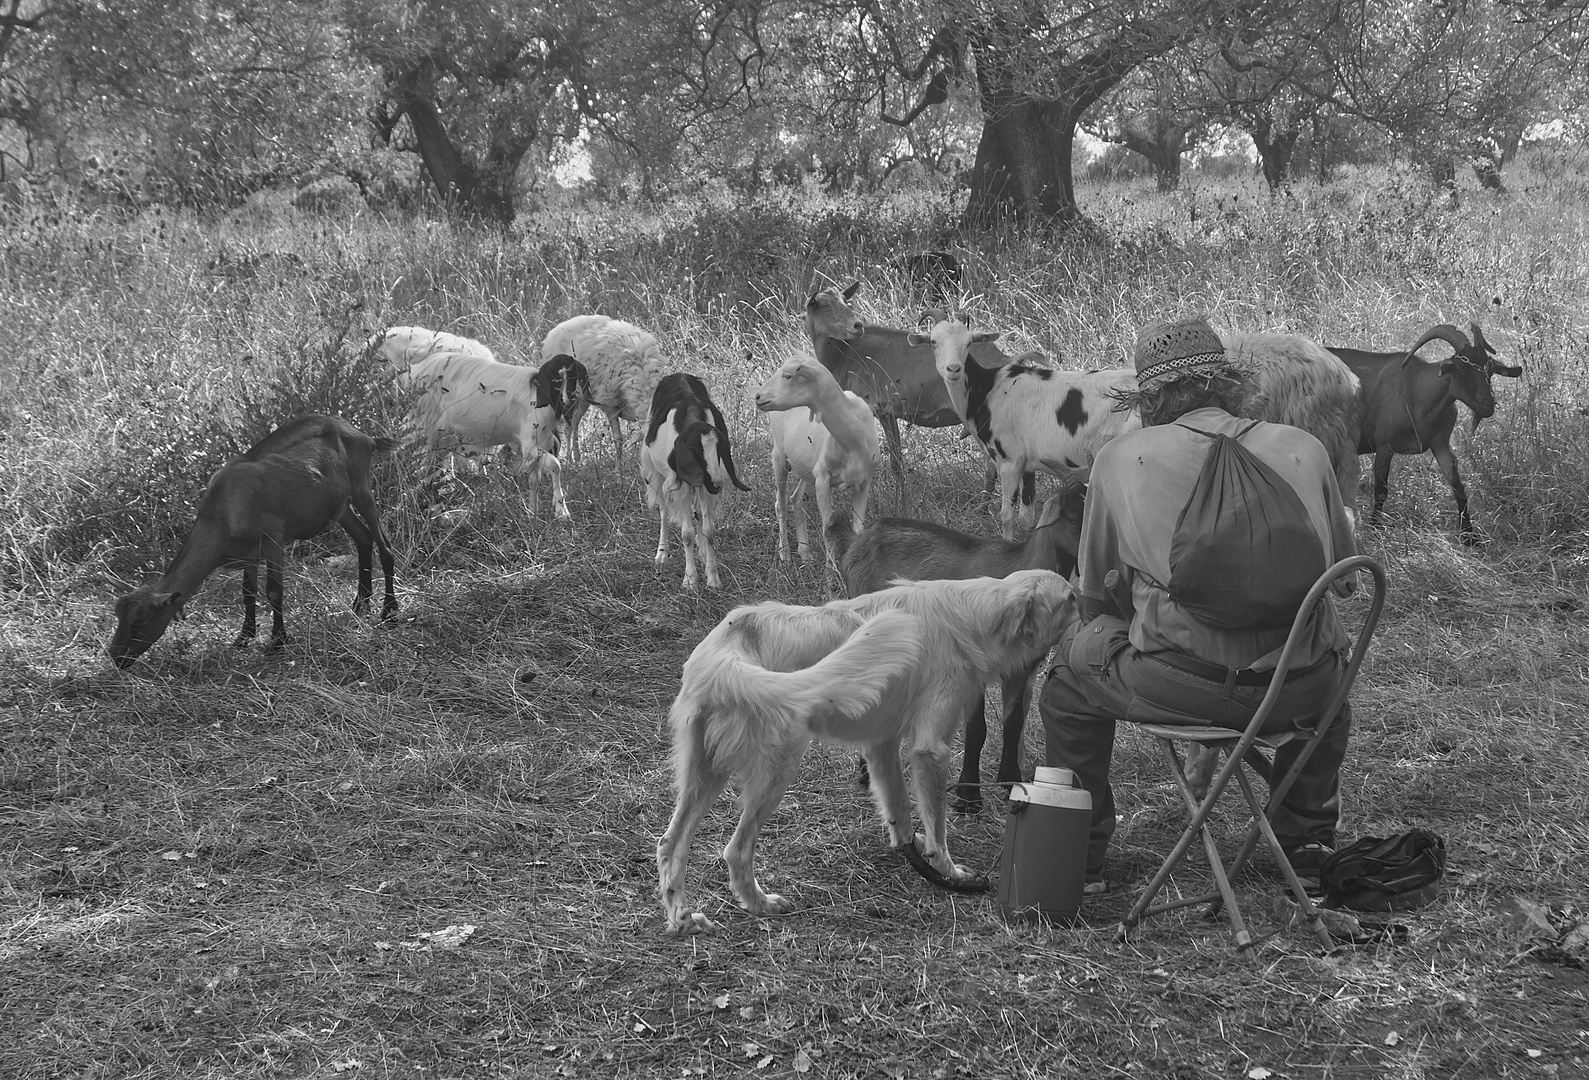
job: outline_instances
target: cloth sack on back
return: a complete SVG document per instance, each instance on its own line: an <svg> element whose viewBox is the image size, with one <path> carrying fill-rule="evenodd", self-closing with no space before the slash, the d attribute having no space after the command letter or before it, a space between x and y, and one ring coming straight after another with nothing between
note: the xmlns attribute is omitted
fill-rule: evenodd
<svg viewBox="0 0 1589 1080"><path fill-rule="evenodd" d="M1198 477L1178 517L1169 553L1170 579L1166 586L1171 598L1195 618L1210 625L1227 629L1261 630L1289 628L1307 592L1328 567L1324 548L1302 499L1287 480L1238 441L1256 426L1256 421L1233 436L1186 428L1212 440Z"/></svg>

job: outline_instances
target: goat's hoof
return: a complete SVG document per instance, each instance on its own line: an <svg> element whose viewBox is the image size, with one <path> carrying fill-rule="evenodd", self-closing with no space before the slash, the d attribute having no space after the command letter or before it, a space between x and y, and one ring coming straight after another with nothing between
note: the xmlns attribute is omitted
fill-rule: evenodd
<svg viewBox="0 0 1589 1080"><path fill-rule="evenodd" d="M864 789L869 789L870 785L870 780L869 767L864 757L858 759L857 778L858 786Z"/></svg>
<svg viewBox="0 0 1589 1080"><path fill-rule="evenodd" d="M958 791L952 796L951 803L952 810L959 814L972 815L978 814L984 809L984 801L979 790L974 794L968 794Z"/></svg>
<svg viewBox="0 0 1589 1080"><path fill-rule="evenodd" d="M290 637L286 635L272 638L265 646L265 652L270 653L277 653L286 645L290 643Z"/></svg>
<svg viewBox="0 0 1589 1080"><path fill-rule="evenodd" d="M381 617L382 621L387 620L395 616L399 609L399 604L393 599L386 602L383 606Z"/></svg>
<svg viewBox="0 0 1589 1080"><path fill-rule="evenodd" d="M232 643L232 647L236 649L240 649L248 647L255 640L255 634L245 631L239 633Z"/></svg>
<svg viewBox="0 0 1589 1080"><path fill-rule="evenodd" d="M368 613L370 602L368 598L355 600L352 606L352 610L355 615L362 616Z"/></svg>

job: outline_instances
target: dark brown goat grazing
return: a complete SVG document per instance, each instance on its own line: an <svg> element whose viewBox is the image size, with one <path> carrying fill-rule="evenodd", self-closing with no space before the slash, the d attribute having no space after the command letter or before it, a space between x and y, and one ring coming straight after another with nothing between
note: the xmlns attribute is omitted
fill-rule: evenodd
<svg viewBox="0 0 1589 1080"><path fill-rule="evenodd" d="M873 521L852 537L847 527L836 519L827 532L830 549L835 552L848 595L852 597L888 587L897 580L964 579L983 576L1003 577L1022 569L1046 569L1070 577L1076 567L1085 497L1086 470L1068 470L1047 461L1044 465L1061 476L1060 490L1045 502L1038 523L1023 543L973 536L935 523L911 519L887 518ZM1001 683L1003 714L1003 744L997 780L1002 785L1022 780L1021 746L1035 668ZM962 772L954 788L956 810L973 813L981 809L980 757L987 737L986 700L967 718Z"/></svg>
<svg viewBox="0 0 1589 1080"><path fill-rule="evenodd" d="M1372 524L1378 524L1387 495L1393 455L1431 453L1455 497L1463 542L1473 544L1477 539L1467 506L1467 496L1449 440L1457 419L1457 401L1467 405L1473 415L1473 429L1494 413L1496 406L1491 383L1493 374L1516 379L1522 374L1522 367L1500 363L1476 323L1471 325L1472 341L1456 327L1445 323L1431 328L1406 352L1376 352L1345 348L1330 348L1359 378L1360 429L1358 454L1375 453ZM1436 364L1414 362L1414 354L1424 345L1438 338L1454 348L1453 356Z"/></svg>
<svg viewBox="0 0 1589 1080"><path fill-rule="evenodd" d="M372 542L379 552L385 579L384 619L398 610L393 585L393 557L383 535L370 485L371 457L393 451L395 440L368 436L337 416L307 415L282 426L215 473L199 505L196 521L163 577L155 585L136 588L116 601L117 627L108 648L115 665L125 669L157 640L203 582L219 567L242 568L245 621L233 645L243 647L256 636L257 563L263 557L267 567L266 595L274 613L269 649L285 644L282 574L285 547L290 542L314 536L338 521L355 543L359 559L359 583L353 610L364 613L372 595Z"/></svg>

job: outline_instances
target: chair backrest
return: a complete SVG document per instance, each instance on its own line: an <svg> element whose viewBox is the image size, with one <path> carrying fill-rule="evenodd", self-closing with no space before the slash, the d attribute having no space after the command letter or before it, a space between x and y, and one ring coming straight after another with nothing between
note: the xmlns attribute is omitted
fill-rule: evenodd
<svg viewBox="0 0 1589 1080"><path fill-rule="evenodd" d="M1232 758L1241 757L1263 729L1280 694L1294 658L1304 639L1316 606L1324 601L1331 587L1338 581L1360 571L1368 571L1372 582L1371 601L1335 690L1312 729L1315 737L1328 729L1346 702L1377 625L1385 601L1386 581L1383 569L1375 559L1365 555L1356 555L1337 562L1326 570L1309 590L1296 614L1266 694L1245 730Z"/></svg>

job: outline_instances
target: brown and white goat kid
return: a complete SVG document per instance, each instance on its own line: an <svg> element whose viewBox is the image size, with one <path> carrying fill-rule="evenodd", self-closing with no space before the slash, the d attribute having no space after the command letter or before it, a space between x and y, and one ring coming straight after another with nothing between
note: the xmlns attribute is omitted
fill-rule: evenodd
<svg viewBox="0 0 1589 1080"><path fill-rule="evenodd" d="M588 393L588 379L582 366L570 356L558 356L539 368L498 363L481 343L446 334L453 344L441 340L428 351L420 352L413 343L413 328L398 328L411 333L402 343L405 352L397 354L395 330L376 351L399 369L396 381L419 391L413 410L416 427L423 433L427 457L446 452L465 459L487 454L493 447L507 445L517 453L519 473L529 478L528 504L532 512L538 511L540 478L551 480L555 518L569 518L561 477L559 430L571 420L575 406Z"/></svg>
<svg viewBox="0 0 1589 1080"><path fill-rule="evenodd" d="M784 363L758 391L755 399L757 410L775 413L770 419L772 442L771 460L775 477L775 509L778 527L778 560L789 562L787 522L792 497L800 560L809 562L808 526L803 501L808 483L815 489L825 547L829 523L833 517L833 491L846 486L853 492L851 522L854 533L862 529L878 456L877 428L871 408L857 394L842 390L832 374L813 358L796 359ZM830 549L827 555L828 566L837 571L837 562ZM792 495L787 488L790 476L796 480Z"/></svg>
<svg viewBox="0 0 1589 1080"><path fill-rule="evenodd" d="M219 567L240 567L243 571L244 623L233 645L243 647L256 637L257 563L263 557L267 567L266 596L274 613L269 649L277 649L288 640L284 629L282 572L286 544L316 535L337 521L355 543L359 560L359 581L353 610L364 613L372 595L372 543L379 553L386 583L382 619L398 610L393 585L393 557L382 533L369 479L373 455L389 453L397 443L388 437L370 437L338 417L317 414L301 417L279 428L215 474L199 504L196 521L162 578L153 585L136 588L116 601L117 626L107 651L118 668L127 668L158 639L204 581Z"/></svg>
<svg viewBox="0 0 1589 1080"><path fill-rule="evenodd" d="M672 373L661 378L654 392L647 431L639 453L641 473L647 485L647 501L659 511L660 529L655 561L659 566L667 560L670 518L679 528L685 563L683 586L692 589L698 582L694 543L705 567L707 587L717 588L721 585L718 562L712 542L715 535L718 507L723 487L730 483L742 490L750 491L735 472L726 422L701 379L689 373Z"/></svg>
<svg viewBox="0 0 1589 1080"><path fill-rule="evenodd" d="M1519 378L1523 367L1501 363L1476 323L1471 323L1472 340L1451 324L1440 324L1427 331L1406 353L1329 347L1358 376L1361 425L1358 434L1357 453L1374 453L1374 499L1370 522L1378 525L1388 493L1389 478L1394 455L1430 452L1451 489L1458 510L1461 538L1466 544L1476 543L1477 536L1467 506L1467 497L1450 441L1458 416L1458 401L1472 410L1472 429L1495 412L1492 376ZM1442 340L1454 347L1453 355L1437 364L1414 360L1417 349L1434 340Z"/></svg>
<svg viewBox="0 0 1589 1080"><path fill-rule="evenodd" d="M1021 569L1051 570L1067 578L1076 570L1088 472L1051 462L1044 465L1062 478L1060 489L1045 502L1036 526L1022 543L975 536L932 522L898 518L875 519L851 539L842 523L835 522L828 534L829 549L835 551L848 595L853 597L885 588L897 580L963 579L977 577L1004 578ZM1012 674L1001 682L1003 743L997 780L1004 785L1022 780L1021 746L1036 666L1029 670ZM987 736L986 699L980 698L966 720L962 770L954 788L955 808L966 813L981 810L980 758Z"/></svg>

